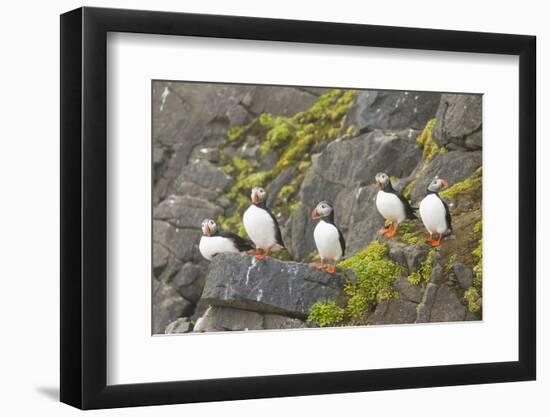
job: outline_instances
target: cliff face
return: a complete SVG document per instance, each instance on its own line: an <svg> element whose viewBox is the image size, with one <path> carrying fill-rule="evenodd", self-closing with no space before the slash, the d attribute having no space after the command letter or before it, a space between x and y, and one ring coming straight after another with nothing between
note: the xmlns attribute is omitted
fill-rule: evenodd
<svg viewBox="0 0 550 417"><path fill-rule="evenodd" d="M285 328L309 326L475 320L481 318L481 97L432 93L361 91L159 82L154 84L153 127L155 182L153 262L154 266L153 333L191 331L201 331ZM246 255L221 255L209 264L199 254L200 222L205 217L217 219L221 226L244 235L239 217L248 205L250 188L260 185L268 189L269 205L278 218L288 252L261 263ZM451 187L442 194L451 205L454 233L436 250L424 243L425 231L419 220L403 225L394 239L378 238L377 233L384 223L375 206L374 174L383 171L390 175L395 188L402 189L416 206L434 175L447 179ZM310 210L321 199L335 202L336 221L345 235L348 249L341 269L334 275L316 271L307 265L316 257Z"/></svg>

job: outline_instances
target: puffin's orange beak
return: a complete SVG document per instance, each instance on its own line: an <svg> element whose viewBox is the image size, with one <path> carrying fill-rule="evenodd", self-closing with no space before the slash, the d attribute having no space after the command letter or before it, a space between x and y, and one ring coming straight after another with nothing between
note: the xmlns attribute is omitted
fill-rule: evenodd
<svg viewBox="0 0 550 417"><path fill-rule="evenodd" d="M207 225L206 224L203 228L203 234L206 236L210 236L211 232L209 226Z"/></svg>
<svg viewBox="0 0 550 417"><path fill-rule="evenodd" d="M319 219L319 214L318 216L317 210L318 209L314 208L311 213L311 219L316 220L314 219Z"/></svg>
<svg viewBox="0 0 550 417"><path fill-rule="evenodd" d="M448 187L448 183L447 180L443 179L440 181L442 181L444 188L447 188Z"/></svg>
<svg viewBox="0 0 550 417"><path fill-rule="evenodd" d="M376 180L376 185L378 189L381 189L382 187L382 185L380 181Z"/></svg>
<svg viewBox="0 0 550 417"><path fill-rule="evenodd" d="M254 192L252 192L251 197L252 202L255 204L258 202L257 194Z"/></svg>

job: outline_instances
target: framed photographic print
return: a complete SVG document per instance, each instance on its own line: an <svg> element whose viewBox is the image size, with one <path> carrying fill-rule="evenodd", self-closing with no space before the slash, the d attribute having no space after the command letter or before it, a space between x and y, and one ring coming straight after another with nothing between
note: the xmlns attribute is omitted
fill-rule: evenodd
<svg viewBox="0 0 550 417"><path fill-rule="evenodd" d="M536 376L535 257L535 38L529 36L145 11L82 8L61 15L61 267L61 401L85 409L531 380Z"/></svg>

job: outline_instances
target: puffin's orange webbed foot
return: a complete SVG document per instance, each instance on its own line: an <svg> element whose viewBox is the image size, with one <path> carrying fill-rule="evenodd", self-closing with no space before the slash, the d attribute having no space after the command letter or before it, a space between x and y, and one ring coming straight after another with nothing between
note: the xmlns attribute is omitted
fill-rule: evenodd
<svg viewBox="0 0 550 417"><path fill-rule="evenodd" d="M321 270L325 268L325 266L324 262L319 263L321 264L314 264L313 267L318 270Z"/></svg>
<svg viewBox="0 0 550 417"><path fill-rule="evenodd" d="M258 255L260 254L260 250L257 248L253 251L246 252L246 254L251 255Z"/></svg>
<svg viewBox="0 0 550 417"><path fill-rule="evenodd" d="M441 245L442 238L442 234L440 234L438 240L432 240L431 242L431 246L433 247L437 247Z"/></svg>
<svg viewBox="0 0 550 417"><path fill-rule="evenodd" d="M390 238L394 236L396 233L396 229L390 228L390 230L386 233L386 237Z"/></svg>
<svg viewBox="0 0 550 417"><path fill-rule="evenodd" d="M326 269L326 273L327 272L331 274L332 274L336 271L335 270L334 266L330 266Z"/></svg>
<svg viewBox="0 0 550 417"><path fill-rule="evenodd" d="M262 254L257 254L256 257L257 260L264 260L269 254L270 250L269 249Z"/></svg>
<svg viewBox="0 0 550 417"><path fill-rule="evenodd" d="M379 234L380 236L384 236L388 233L390 229L388 228L383 228L379 230Z"/></svg>

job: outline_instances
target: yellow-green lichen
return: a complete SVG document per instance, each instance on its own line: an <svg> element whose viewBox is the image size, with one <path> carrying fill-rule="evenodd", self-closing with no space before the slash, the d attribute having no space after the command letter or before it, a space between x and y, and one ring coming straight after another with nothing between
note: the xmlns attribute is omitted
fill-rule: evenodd
<svg viewBox="0 0 550 417"><path fill-rule="evenodd" d="M416 142L423 150L423 159L427 162L431 161L437 153L445 153L447 152L446 148L439 146L434 140L432 135L432 131L434 127L437 122L437 119L432 119L427 122L425 127L421 133L417 138Z"/></svg>
<svg viewBox="0 0 550 417"><path fill-rule="evenodd" d="M455 199L459 195L470 191L477 188L481 187L482 183L482 169L481 167L476 170L472 176L461 182L454 184L447 189L439 193L440 196L447 199Z"/></svg>

